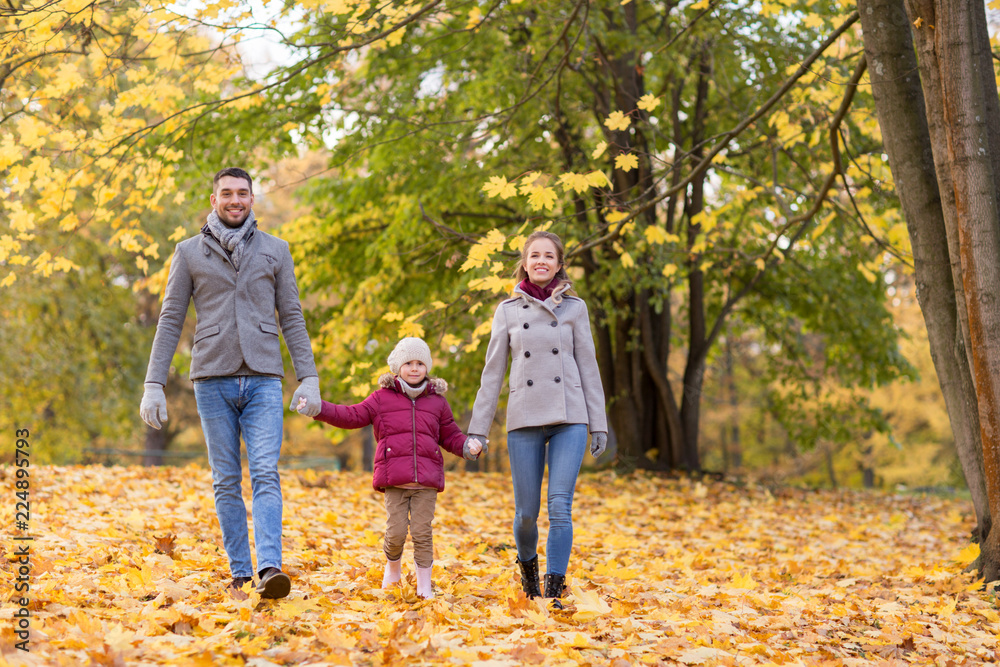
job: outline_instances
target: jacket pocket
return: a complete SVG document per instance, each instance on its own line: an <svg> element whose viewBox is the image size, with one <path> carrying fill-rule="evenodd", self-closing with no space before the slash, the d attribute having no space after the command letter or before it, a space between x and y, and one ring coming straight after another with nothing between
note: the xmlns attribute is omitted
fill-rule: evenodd
<svg viewBox="0 0 1000 667"><path fill-rule="evenodd" d="M277 336L279 335L279 329L275 324L266 322L260 322L260 326L261 330L267 333Z"/></svg>
<svg viewBox="0 0 1000 667"><path fill-rule="evenodd" d="M194 343L197 343L204 338L218 334L220 330L220 325L213 325L211 326L207 326L200 330L201 331L196 331L194 338Z"/></svg>

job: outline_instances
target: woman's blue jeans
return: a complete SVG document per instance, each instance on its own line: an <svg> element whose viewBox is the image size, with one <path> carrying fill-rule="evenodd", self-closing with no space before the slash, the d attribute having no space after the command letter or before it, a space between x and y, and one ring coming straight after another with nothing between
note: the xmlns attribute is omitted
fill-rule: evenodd
<svg viewBox="0 0 1000 667"><path fill-rule="evenodd" d="M515 499L514 534L519 560L526 561L537 556L538 532L537 524L546 459L549 467L547 504L549 523L547 546L546 571L550 574L566 574L573 540L572 507L576 482L585 452L588 432L586 424L558 424L548 426L523 428L510 431L507 436L507 445Z"/></svg>
<svg viewBox="0 0 1000 667"><path fill-rule="evenodd" d="M282 567L282 495L277 465L280 454L283 432L283 402L281 378L267 376L233 376L209 378L194 381L194 391L208 452L212 474L215 506L232 575L236 577L251 577L254 571L250 551L246 508L242 494L241 434L245 442L252 492L252 512L258 572L267 567Z"/></svg>

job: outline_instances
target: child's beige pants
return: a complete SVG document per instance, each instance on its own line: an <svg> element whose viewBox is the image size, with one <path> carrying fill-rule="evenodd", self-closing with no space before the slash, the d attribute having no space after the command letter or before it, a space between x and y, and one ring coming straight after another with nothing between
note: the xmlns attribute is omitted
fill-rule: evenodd
<svg viewBox="0 0 1000 667"><path fill-rule="evenodd" d="M415 563L418 567L427 568L431 567L433 562L433 546L432 525L438 493L436 489L422 488L418 489L390 487L385 490L385 504L387 515L387 524L384 541L384 552L389 560L396 561L401 557L408 531L412 539Z"/></svg>

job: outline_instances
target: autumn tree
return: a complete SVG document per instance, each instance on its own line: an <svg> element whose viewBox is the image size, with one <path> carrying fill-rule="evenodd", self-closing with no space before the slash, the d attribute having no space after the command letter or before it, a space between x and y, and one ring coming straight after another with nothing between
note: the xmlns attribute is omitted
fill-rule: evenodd
<svg viewBox="0 0 1000 667"><path fill-rule="evenodd" d="M699 470L700 407L706 364L733 314L739 312L771 352L772 391L797 442L849 438L885 422L856 395L844 400L823 389L828 378L848 387L867 386L909 372L895 345L879 276L884 250L871 237L906 237L901 221L867 203L863 187L885 176L881 160L871 161L873 123L849 113L864 64L851 52L857 15L840 15L835 4L766 3L761 13L737 3L579 3L553 2L425 7L434 14L350 59L335 59L335 51L360 15L339 13L335 3L309 5L307 26L290 41L329 55L272 89L272 107L292 98L303 136L336 137L330 172L303 189L314 211L286 230L296 252L303 288L320 296L318 343L330 381L361 397L397 335L430 335L461 398L474 393L493 304L512 287L511 268L527 232L544 225L567 239L573 278L592 309L610 416L624 463ZM851 138L851 161L839 158L845 136Z"/></svg>
<svg viewBox="0 0 1000 667"><path fill-rule="evenodd" d="M0 238L0 340L0 362L5 370L0 381L0 422L10 429L36 424L43 434L38 460L78 461L84 448L110 448L135 443L136 409L156 315L148 296L135 291L144 286L151 262L157 267L169 256L164 250L183 219L192 219L185 196L192 179L204 183L199 154L185 155L180 139L234 71L221 47L161 5L132 2L13 2L0 6Z"/></svg>
<svg viewBox="0 0 1000 667"><path fill-rule="evenodd" d="M1000 426L997 379L1000 281L1000 217L995 196L1000 187L1000 106L983 3L872 1L859 2L867 56L875 66L872 80L883 135L909 227L922 312L963 469L977 514L976 536L981 545L980 571L988 582L1000 579L1000 533L992 529L992 519L1000 513Z"/></svg>
<svg viewBox="0 0 1000 667"><path fill-rule="evenodd" d="M737 314L767 355L770 398L784 427L796 442L851 438L860 430L886 425L854 390L907 373L885 310L879 273L885 248L872 238L899 236L891 211L868 204L865 189L884 178L871 123L850 111L865 67L855 51L857 14L843 15L837 2L668 2L657 5L587 2L364 4L351 0L306 0L263 23L245 6L224 0L179 17L177 5L67 2L14 5L6 14L3 60L16 86L4 100L2 158L8 197L1 247L8 288L25 272L76 269L57 241L74 231L132 254L154 290L164 277L160 244L183 236L149 228L147 212L168 208L182 170L205 171L222 155L256 164L295 151L333 147L329 168L301 191L313 211L282 231L297 253L301 285L318 303L311 318L327 384L344 396L365 394L398 335L427 334L435 343L461 405L475 391L492 304L511 287L510 272L525 233L546 225L567 239L576 287L591 304L611 419L624 464L700 470L699 438L705 369L732 315ZM242 77L231 45L256 26L280 34L292 56L258 82ZM86 118L72 96L80 91L104 102ZM828 390L831 381L848 389L847 397Z"/></svg>

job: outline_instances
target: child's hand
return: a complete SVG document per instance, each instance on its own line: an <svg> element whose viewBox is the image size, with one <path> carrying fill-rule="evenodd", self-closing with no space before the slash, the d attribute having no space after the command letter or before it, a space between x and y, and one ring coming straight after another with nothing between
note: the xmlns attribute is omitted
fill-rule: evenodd
<svg viewBox="0 0 1000 667"><path fill-rule="evenodd" d="M466 440L463 447L463 457L468 460L474 460L479 458L480 454L485 452L487 440L483 436L469 435Z"/></svg>
<svg viewBox="0 0 1000 667"><path fill-rule="evenodd" d="M304 397L300 397L299 401L295 408L297 412L301 414L306 407L308 403L307 399Z"/></svg>

